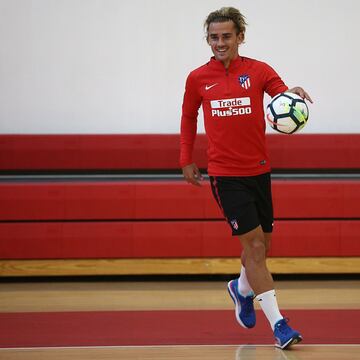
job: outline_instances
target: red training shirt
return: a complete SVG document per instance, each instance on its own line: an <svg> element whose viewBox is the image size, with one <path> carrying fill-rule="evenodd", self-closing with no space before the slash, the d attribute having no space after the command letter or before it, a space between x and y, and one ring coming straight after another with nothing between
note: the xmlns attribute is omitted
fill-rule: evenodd
<svg viewBox="0 0 360 360"><path fill-rule="evenodd" d="M265 173L270 171L270 164L265 142L265 127L263 101L264 91L272 97L288 89L277 73L266 63L245 57L239 56L231 62L227 71L221 62L212 57L208 63L192 71L187 78L182 110L181 129L180 166L183 167L192 163L192 153L196 135L198 110L202 104L205 128L208 140L208 174L214 176L253 176Z"/></svg>

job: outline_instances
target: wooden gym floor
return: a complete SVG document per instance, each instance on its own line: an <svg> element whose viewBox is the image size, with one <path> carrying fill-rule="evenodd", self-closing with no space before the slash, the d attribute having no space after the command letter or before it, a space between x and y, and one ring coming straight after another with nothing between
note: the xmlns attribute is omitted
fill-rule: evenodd
<svg viewBox="0 0 360 360"><path fill-rule="evenodd" d="M0 282L0 360L12 360L97 359L195 359L269 360L346 359L360 359L360 280L330 280L276 281L278 301L284 315L290 317L290 324L302 332L305 341L288 351L282 351L274 348L270 329L262 313L258 311L258 323L254 330L244 330L235 322L232 302L226 291L226 281L104 281L32 282L28 280L23 282Z"/></svg>

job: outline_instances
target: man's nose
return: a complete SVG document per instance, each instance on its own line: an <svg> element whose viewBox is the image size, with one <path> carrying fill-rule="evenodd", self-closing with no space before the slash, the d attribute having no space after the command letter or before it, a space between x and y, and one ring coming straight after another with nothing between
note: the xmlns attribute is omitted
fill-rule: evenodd
<svg viewBox="0 0 360 360"><path fill-rule="evenodd" d="M218 40L218 46L223 46L224 44L224 40L220 37Z"/></svg>

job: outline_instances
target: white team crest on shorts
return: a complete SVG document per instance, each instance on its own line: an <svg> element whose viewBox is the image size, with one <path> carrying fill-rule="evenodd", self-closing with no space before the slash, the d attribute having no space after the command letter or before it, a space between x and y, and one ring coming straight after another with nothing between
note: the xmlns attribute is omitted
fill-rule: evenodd
<svg viewBox="0 0 360 360"><path fill-rule="evenodd" d="M239 227L238 226L237 220L235 219L234 219L230 221L232 227L236 230L238 230Z"/></svg>

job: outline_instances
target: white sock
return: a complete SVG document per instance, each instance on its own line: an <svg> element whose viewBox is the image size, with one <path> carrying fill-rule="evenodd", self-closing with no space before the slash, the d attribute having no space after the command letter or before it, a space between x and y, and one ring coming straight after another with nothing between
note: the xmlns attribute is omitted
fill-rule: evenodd
<svg viewBox="0 0 360 360"><path fill-rule="evenodd" d="M270 290L268 291L263 293L256 296L257 301L258 300L261 307L271 326L273 330L275 325L277 321L278 321L284 318L283 317L280 312L278 306L276 297L275 290Z"/></svg>
<svg viewBox="0 0 360 360"><path fill-rule="evenodd" d="M243 265L240 274L240 276L238 280L238 291L239 291L241 295L246 296L253 291L247 279L245 268Z"/></svg>

